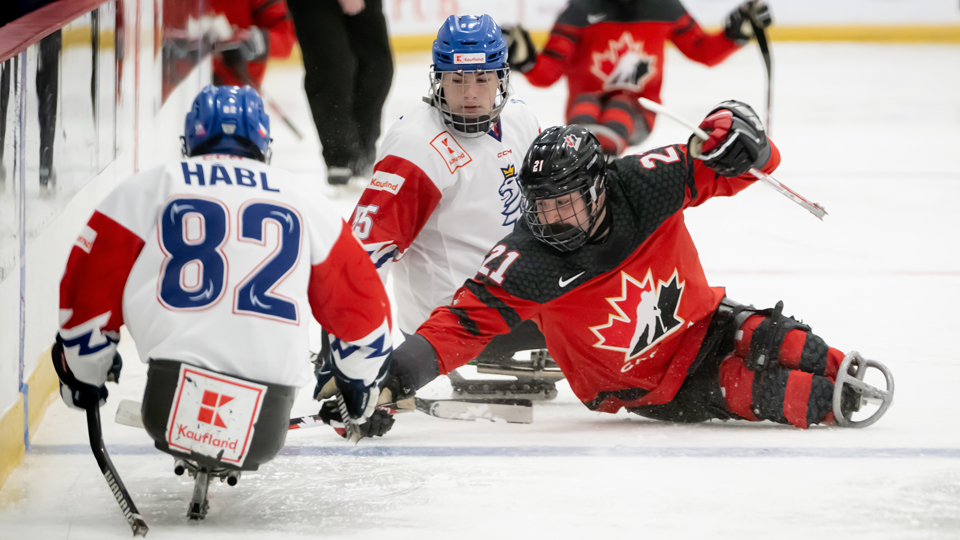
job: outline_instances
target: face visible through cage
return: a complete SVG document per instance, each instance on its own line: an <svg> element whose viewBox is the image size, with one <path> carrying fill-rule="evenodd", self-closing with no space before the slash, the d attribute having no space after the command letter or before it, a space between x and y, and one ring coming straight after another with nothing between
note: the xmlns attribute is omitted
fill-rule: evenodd
<svg viewBox="0 0 960 540"><path fill-rule="evenodd" d="M482 70L434 71L431 80L431 91L434 103L442 113L446 122L461 133L479 135L485 134L496 120L507 100L509 72L507 68L496 70Z"/></svg>
<svg viewBox="0 0 960 540"><path fill-rule="evenodd" d="M524 199L523 211L526 222L535 237L563 251L571 251L580 247L586 242L596 219L598 205L589 200L589 196L585 196L583 190L577 190L554 198L536 199Z"/></svg>

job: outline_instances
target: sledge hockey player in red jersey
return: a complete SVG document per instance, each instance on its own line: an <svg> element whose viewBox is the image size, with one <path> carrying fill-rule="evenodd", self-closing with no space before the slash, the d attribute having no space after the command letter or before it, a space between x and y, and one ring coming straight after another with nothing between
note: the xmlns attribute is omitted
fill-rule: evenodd
<svg viewBox="0 0 960 540"><path fill-rule="evenodd" d="M382 140L371 181L360 198L351 220L355 232L385 281L392 270L400 331L412 334L434 308L448 304L464 281L474 275L489 247L511 231L520 217L520 191L516 179L525 152L541 129L533 113L524 102L510 96L510 71L506 63L507 46L498 24L489 16L450 16L441 27L433 44L429 95L418 106L395 122ZM543 336L532 322L510 334L494 340L481 356L492 359L510 358L517 350L544 349Z"/></svg>
<svg viewBox="0 0 960 540"><path fill-rule="evenodd" d="M296 40L293 23L284 0L213 0L212 5L214 12L224 15L234 30L233 39L217 45L219 53L213 57L213 80L216 85L234 85L241 86L247 84L259 89L265 75L268 58L285 58L290 55Z"/></svg>
<svg viewBox="0 0 960 540"><path fill-rule="evenodd" d="M527 153L520 175L523 221L491 250L474 278L464 283L449 306L436 309L425 323L393 353L393 371L403 396L462 364L495 335L505 332L526 320L534 320L546 336L548 347L579 399L591 410L614 413L622 408L647 417L676 422L697 422L714 419L770 420L803 428L822 422L831 423L842 410L842 424L860 407L862 397L881 397L885 402L870 421L882 416L892 397L892 378L883 366L889 389L886 395L847 377L850 372L862 379L869 362L827 346L808 326L782 314L782 306L761 310L726 299L724 289L709 286L693 241L684 224L684 211L717 196L731 196L752 185L751 167L768 173L778 167L780 156L753 110L743 103L729 100L718 105L699 126L711 136L618 159L607 166L597 139L581 125L545 129Z"/></svg>
<svg viewBox="0 0 960 540"><path fill-rule="evenodd" d="M763 1L751 0L743 3L728 15L723 33L706 34L678 0L571 0L556 20L544 49L538 54L526 30L517 25L510 32L509 62L512 69L523 73L531 84L540 87L552 86L560 77L566 76L569 94L566 110L566 123L585 125L597 136L607 155L617 156L628 146L640 144L654 128L655 115L638 104L638 96L659 102L664 66L664 45L669 40L687 57L708 66L717 65L753 38L751 17L765 28L773 22L768 7Z"/></svg>
<svg viewBox="0 0 960 540"><path fill-rule="evenodd" d="M195 99L185 121L184 158L134 175L119 186L100 204L74 245L60 286L60 328L52 356L66 405L84 409L103 405L107 397L105 381L118 379L121 363L116 351L121 326L126 323L142 361L149 364L141 418L157 448L178 458L179 474L186 468L196 473L203 492L190 517L203 518L207 479L213 476L234 476L271 460L284 445L294 398L309 358L308 317L312 316L334 335L332 373L350 416L363 424L374 412L392 343L389 300L371 262L334 206L314 189L284 171L269 166L269 120L259 96L252 88L206 86Z"/></svg>

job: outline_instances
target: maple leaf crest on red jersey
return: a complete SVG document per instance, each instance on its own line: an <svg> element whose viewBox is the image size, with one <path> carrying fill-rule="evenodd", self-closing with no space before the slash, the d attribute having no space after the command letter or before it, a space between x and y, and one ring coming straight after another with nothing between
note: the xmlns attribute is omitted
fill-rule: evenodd
<svg viewBox="0 0 960 540"><path fill-rule="evenodd" d="M642 41L635 41L630 32L625 32L616 40L608 40L608 48L602 52L592 52L590 72L604 83L604 90L626 89L636 91L640 91L648 80L654 75L656 62L654 57L644 53Z"/></svg>
<svg viewBox="0 0 960 540"><path fill-rule="evenodd" d="M626 272L621 271L621 296L605 298L615 312L608 314L606 323L589 328L600 339L593 347L625 353L624 362L629 361L642 355L665 337L682 327L685 321L677 315L685 282L679 282L676 268L667 282L658 279L656 286L650 269L641 282Z"/></svg>

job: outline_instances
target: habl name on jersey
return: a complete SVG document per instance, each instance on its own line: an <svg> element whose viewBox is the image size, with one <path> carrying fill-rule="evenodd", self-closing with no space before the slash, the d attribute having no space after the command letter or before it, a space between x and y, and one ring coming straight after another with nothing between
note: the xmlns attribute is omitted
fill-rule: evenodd
<svg viewBox="0 0 960 540"><path fill-rule="evenodd" d="M258 181L261 190L280 193L280 190L269 187L267 173L263 171L259 172L259 179L253 171L240 167L228 167L218 164L206 164L196 163L196 170L191 170L191 162L181 162L184 181L186 185L213 186L219 184L249 187L258 187Z"/></svg>

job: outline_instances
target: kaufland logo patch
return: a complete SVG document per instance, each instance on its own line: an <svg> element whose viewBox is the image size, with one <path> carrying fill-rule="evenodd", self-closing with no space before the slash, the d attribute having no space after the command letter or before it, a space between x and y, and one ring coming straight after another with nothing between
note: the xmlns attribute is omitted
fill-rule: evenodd
<svg viewBox="0 0 960 540"><path fill-rule="evenodd" d="M377 171L374 175L367 189L386 191L396 195L399 191L405 181L404 177L395 174L382 171Z"/></svg>
<svg viewBox="0 0 960 540"><path fill-rule="evenodd" d="M219 409L233 400L233 397L205 390L203 396L198 415L197 420L202 423L211 424L223 428L227 427L219 413Z"/></svg>
<svg viewBox="0 0 960 540"><path fill-rule="evenodd" d="M444 131L432 140L430 144L441 156L444 160L451 174L452 174L459 168L464 166L473 160L460 145L452 135Z"/></svg>
<svg viewBox="0 0 960 540"><path fill-rule="evenodd" d="M266 391L266 386L183 364L180 370L178 384L167 424L166 441L170 447L188 454L192 452L241 466L245 460Z"/></svg>
<svg viewBox="0 0 960 540"><path fill-rule="evenodd" d="M485 53L472 53L468 54L454 54L454 64L472 64L485 63Z"/></svg>
<svg viewBox="0 0 960 540"><path fill-rule="evenodd" d="M97 232L88 226L85 226L76 240L74 245L78 247L88 254L90 254L95 240L97 236Z"/></svg>

